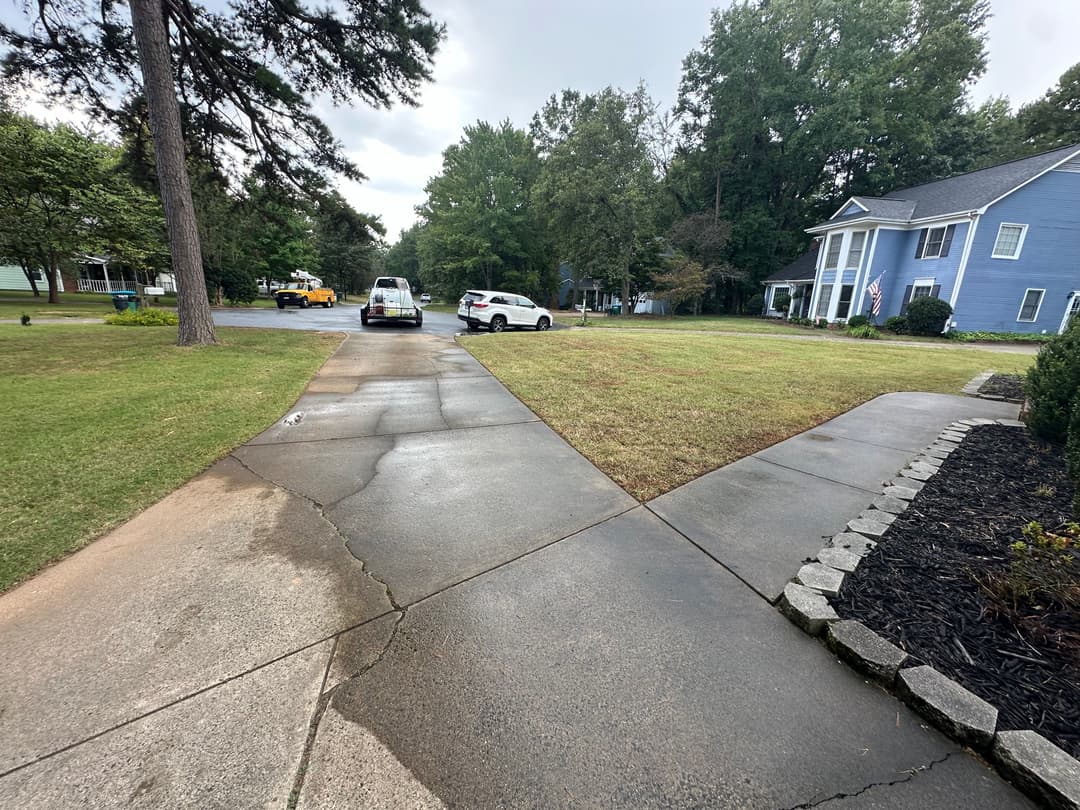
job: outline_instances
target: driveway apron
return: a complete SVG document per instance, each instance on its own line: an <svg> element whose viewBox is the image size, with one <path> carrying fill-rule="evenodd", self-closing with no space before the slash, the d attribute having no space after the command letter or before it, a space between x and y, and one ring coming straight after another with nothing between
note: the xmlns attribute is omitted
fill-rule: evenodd
<svg viewBox="0 0 1080 810"><path fill-rule="evenodd" d="M902 395L863 408L641 506L559 438L454 342L421 333L389 330L349 336L284 419L133 521L0 598L0 806L399 807L802 807L830 800L851 807L1031 806L1019 794L885 693L864 682L779 615L769 601L815 544L869 502L876 479L889 476L955 416L987 413L987 402ZM890 412L911 428L882 426Z"/></svg>

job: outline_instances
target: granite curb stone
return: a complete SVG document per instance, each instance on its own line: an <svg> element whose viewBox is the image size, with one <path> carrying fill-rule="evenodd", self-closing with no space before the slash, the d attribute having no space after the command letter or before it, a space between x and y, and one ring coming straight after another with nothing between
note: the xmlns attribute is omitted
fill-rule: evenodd
<svg viewBox="0 0 1080 810"><path fill-rule="evenodd" d="M981 750L987 750L992 743L997 721L998 709L930 666L922 666L901 670L897 678L898 695L915 710L953 738Z"/></svg>
<svg viewBox="0 0 1080 810"><path fill-rule="evenodd" d="M883 523L863 518L855 518L847 523L846 530L867 536L868 537L874 539L880 538L888 529L888 525Z"/></svg>
<svg viewBox="0 0 1080 810"><path fill-rule="evenodd" d="M861 519L868 520L887 525L891 525L895 520L897 516L895 514L871 508L860 513L858 517Z"/></svg>
<svg viewBox="0 0 1080 810"><path fill-rule="evenodd" d="M916 492L921 491L924 485L924 481L915 479L911 477L901 476L891 482L893 486L899 486L908 488L913 490Z"/></svg>
<svg viewBox="0 0 1080 810"><path fill-rule="evenodd" d="M837 596L844 577L843 572L837 570L819 562L820 563L809 563L803 566L796 575L795 581L799 584L828 596Z"/></svg>
<svg viewBox="0 0 1080 810"><path fill-rule="evenodd" d="M910 502L918 494L918 490L910 486L895 484L884 487L883 496L891 497L896 499Z"/></svg>
<svg viewBox="0 0 1080 810"><path fill-rule="evenodd" d="M991 753L992 758L1007 778L1030 795L1034 795L1051 807L1059 809L1078 810L1080 806L1080 762L1033 730L1016 731L1000 731L995 737ZM830 625L830 632L835 625Z"/></svg>
<svg viewBox="0 0 1080 810"><path fill-rule="evenodd" d="M902 499L883 494L877 498L872 502L872 507L880 511L898 515L904 512L909 507L909 502Z"/></svg>
<svg viewBox="0 0 1080 810"><path fill-rule="evenodd" d="M842 572L853 572L862 560L861 555L847 549L836 547L827 547L820 550L815 557L821 563Z"/></svg>
<svg viewBox="0 0 1080 810"><path fill-rule="evenodd" d="M830 542L832 547L849 551L861 557L864 557L877 546L876 542L860 534L852 532L846 531L834 536Z"/></svg>
<svg viewBox="0 0 1080 810"><path fill-rule="evenodd" d="M860 622L851 620L841 620L828 625L826 643L832 651L855 668L887 686L893 686L897 672L907 658L906 653L877 634Z"/></svg>

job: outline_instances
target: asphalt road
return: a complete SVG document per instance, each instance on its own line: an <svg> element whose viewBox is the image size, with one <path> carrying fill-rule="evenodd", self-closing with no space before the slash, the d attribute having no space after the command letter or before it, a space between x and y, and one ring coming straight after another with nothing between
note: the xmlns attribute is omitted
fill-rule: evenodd
<svg viewBox="0 0 1080 810"><path fill-rule="evenodd" d="M373 323L364 327L360 322L360 304L339 304L329 309L318 307L303 310L291 307L281 310L275 308L241 309L218 309L213 311L216 325L304 330L366 332L381 334L405 333L412 334L416 331L412 324ZM431 311L425 311L421 333L452 336L461 331L464 325L455 315Z"/></svg>

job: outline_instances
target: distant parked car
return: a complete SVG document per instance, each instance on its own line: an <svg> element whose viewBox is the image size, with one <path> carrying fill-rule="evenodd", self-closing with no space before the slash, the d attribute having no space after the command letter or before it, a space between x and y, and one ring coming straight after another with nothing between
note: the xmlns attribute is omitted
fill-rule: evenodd
<svg viewBox="0 0 1080 810"><path fill-rule="evenodd" d="M547 309L540 307L524 296L498 291L468 290L459 302L458 318L466 323L468 330L473 331L483 327L493 332L501 332L508 328L533 328L539 331L544 331L550 328L552 321L551 313Z"/></svg>
<svg viewBox="0 0 1080 810"><path fill-rule="evenodd" d="M431 295L428 293L422 293L420 297L420 302L423 304L431 303Z"/></svg>

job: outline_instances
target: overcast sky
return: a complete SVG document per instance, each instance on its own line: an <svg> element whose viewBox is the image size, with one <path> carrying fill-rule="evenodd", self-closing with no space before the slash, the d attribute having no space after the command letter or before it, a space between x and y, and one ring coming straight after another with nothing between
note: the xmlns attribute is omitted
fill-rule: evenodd
<svg viewBox="0 0 1080 810"><path fill-rule="evenodd" d="M707 34L710 9L729 4L726 0L427 0L426 6L447 28L447 39L436 58L435 81L423 90L420 107L376 112L366 108L325 108L322 113L368 181L362 184L344 183L341 190L357 209L382 216L390 242L415 220L414 207L424 201L423 186L440 170L442 149L460 138L464 126L481 119L496 122L507 118L523 128L551 94L568 87L591 92L610 84L628 89L645 80L655 100L669 106L674 103L683 59ZM1080 55L1075 47L1080 26L1080 0L991 0L993 16L989 24L989 69L972 94L976 104L996 95L1007 95L1015 106L1041 96ZM30 112L42 118L56 118L37 107ZM2 15L9 19L15 9L8 7Z"/></svg>

